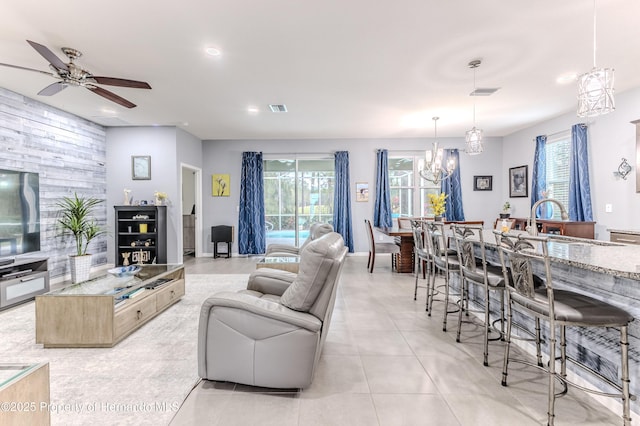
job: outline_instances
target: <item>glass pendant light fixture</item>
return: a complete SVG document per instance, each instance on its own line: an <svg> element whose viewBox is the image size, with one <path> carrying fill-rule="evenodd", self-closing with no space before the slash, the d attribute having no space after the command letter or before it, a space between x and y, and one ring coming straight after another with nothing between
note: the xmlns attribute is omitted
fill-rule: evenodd
<svg viewBox="0 0 640 426"><path fill-rule="evenodd" d="M455 162L453 158L448 158L446 166L443 163L443 149L438 147L437 136L437 121L440 117L433 117L434 125L434 137L433 150L425 150L425 159L420 161L419 166L419 173L422 178L437 185L450 177L455 169Z"/></svg>
<svg viewBox="0 0 640 426"><path fill-rule="evenodd" d="M614 68L596 68L596 0L594 0L593 27L593 68L588 72L578 76L578 98L579 102L577 114L580 117L592 117L606 114L615 110L614 93Z"/></svg>
<svg viewBox="0 0 640 426"><path fill-rule="evenodd" d="M483 143L482 129L476 128L475 112L476 106L475 96L476 88L476 69L481 65L481 60L474 60L469 62L468 66L473 69L474 76L473 85L473 91L470 95L474 97L473 108L473 128L466 132L465 139L466 142L465 147L465 152L470 155L476 155L482 153L484 148Z"/></svg>

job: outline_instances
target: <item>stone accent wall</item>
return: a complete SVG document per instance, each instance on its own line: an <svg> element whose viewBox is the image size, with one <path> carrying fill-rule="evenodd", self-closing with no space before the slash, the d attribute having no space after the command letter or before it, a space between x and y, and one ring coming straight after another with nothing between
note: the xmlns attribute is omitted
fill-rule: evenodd
<svg viewBox="0 0 640 426"><path fill-rule="evenodd" d="M48 257L51 278L62 276L69 273L68 255L74 252L73 243L69 237L62 238L56 224L57 212L56 202L64 196L73 196L74 192L81 196L92 196L106 201L106 131L102 126L0 87L0 168L39 173L40 201L41 252L31 255ZM88 251L93 254L92 266L107 264L107 236L102 236L92 242ZM106 227L107 206L105 201L94 212L100 225Z"/></svg>

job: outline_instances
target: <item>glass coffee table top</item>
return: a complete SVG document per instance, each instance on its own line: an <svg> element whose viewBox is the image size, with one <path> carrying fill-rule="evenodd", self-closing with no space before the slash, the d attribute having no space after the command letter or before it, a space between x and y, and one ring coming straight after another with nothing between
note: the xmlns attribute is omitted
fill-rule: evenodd
<svg viewBox="0 0 640 426"><path fill-rule="evenodd" d="M298 256L288 257L269 256L262 259L256 264L256 268L268 268L284 270L289 272L298 273L299 265L300 258Z"/></svg>
<svg viewBox="0 0 640 426"><path fill-rule="evenodd" d="M128 276L118 277L106 272L87 281L81 283L73 284L46 293L46 295L98 295L102 294L107 295L116 295L122 292L130 290L148 281L165 273L184 267L180 264L170 265L151 264L147 265L141 265L141 270L133 276Z"/></svg>
<svg viewBox="0 0 640 426"><path fill-rule="evenodd" d="M38 366L38 364L0 364L0 388L1 388L13 380L17 378L26 373L32 369Z"/></svg>

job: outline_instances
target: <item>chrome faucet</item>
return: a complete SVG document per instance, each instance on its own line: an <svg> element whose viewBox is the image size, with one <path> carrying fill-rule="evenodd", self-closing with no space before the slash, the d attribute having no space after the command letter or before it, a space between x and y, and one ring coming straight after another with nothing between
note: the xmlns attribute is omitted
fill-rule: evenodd
<svg viewBox="0 0 640 426"><path fill-rule="evenodd" d="M544 198L537 201L532 207L531 212L526 229L530 235L538 235L536 212L537 208L542 204L546 202L552 202L559 206L561 212L561 216L562 220L568 220L569 218L564 206L556 199L548 198Z"/></svg>

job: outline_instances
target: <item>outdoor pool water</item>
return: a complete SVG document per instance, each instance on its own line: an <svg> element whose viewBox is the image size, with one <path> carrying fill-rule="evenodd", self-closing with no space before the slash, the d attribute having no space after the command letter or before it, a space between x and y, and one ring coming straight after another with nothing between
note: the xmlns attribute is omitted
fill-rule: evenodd
<svg viewBox="0 0 640 426"><path fill-rule="evenodd" d="M266 232L266 238L270 239L271 238L288 238L292 239L295 238L295 230L274 230ZM307 238L309 234L309 230L299 231L299 237L301 241Z"/></svg>

